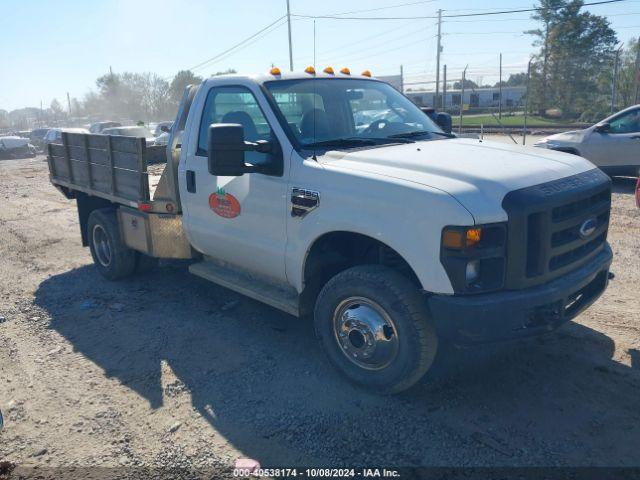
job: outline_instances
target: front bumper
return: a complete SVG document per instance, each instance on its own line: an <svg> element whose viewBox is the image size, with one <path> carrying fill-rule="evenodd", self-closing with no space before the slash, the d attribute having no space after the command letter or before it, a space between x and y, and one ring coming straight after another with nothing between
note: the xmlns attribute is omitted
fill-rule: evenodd
<svg viewBox="0 0 640 480"><path fill-rule="evenodd" d="M428 297L427 302L439 336L455 343L465 345L514 339L542 334L553 330L575 317L591 305L604 291L607 285L609 268L612 261L612 250L606 243L604 249L589 262L578 269L546 284L526 289L476 295L457 296L435 295Z"/></svg>

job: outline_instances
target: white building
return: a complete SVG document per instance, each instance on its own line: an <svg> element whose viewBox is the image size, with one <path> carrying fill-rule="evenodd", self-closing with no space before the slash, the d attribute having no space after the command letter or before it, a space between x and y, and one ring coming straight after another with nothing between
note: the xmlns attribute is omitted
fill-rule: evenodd
<svg viewBox="0 0 640 480"><path fill-rule="evenodd" d="M500 89L497 87L483 87L479 88L465 88L464 95L464 102L465 108L490 108L499 106L500 96ZM502 86L502 104L503 108L516 107L523 104L526 87L522 86L510 87ZM411 91L405 93L413 102L420 106L433 107L434 103L435 91ZM448 89L444 98L444 108L449 109L459 109L461 102L461 90L457 89L450 90Z"/></svg>

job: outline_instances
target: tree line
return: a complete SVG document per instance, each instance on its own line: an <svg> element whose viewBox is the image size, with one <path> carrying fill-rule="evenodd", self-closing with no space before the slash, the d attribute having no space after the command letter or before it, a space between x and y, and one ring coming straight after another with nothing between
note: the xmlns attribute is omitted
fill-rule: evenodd
<svg viewBox="0 0 640 480"><path fill-rule="evenodd" d="M9 112L0 110L0 128L9 127L28 128L35 123L50 126L96 120L117 120L133 123L173 119L184 89L187 85L201 83L203 78L188 70L180 71L169 81L152 72L140 73L127 72L117 73L110 72L96 79L96 89L89 92L82 99L70 98L67 105L63 105L58 99L53 99L47 108L26 108ZM237 73L232 69L221 72L217 72L213 75Z"/></svg>
<svg viewBox="0 0 640 480"><path fill-rule="evenodd" d="M584 0L539 0L539 8L532 18L538 22L539 28L524 32L534 37L533 45L539 49L532 60L529 94L531 111L543 116L553 112L565 118L587 121L595 121L607 116L611 109L615 65L617 56L618 73L615 85L618 100L614 108L626 107L638 102L636 76L638 72L638 38L632 39L618 55L619 43L616 33L606 18L583 10Z"/></svg>

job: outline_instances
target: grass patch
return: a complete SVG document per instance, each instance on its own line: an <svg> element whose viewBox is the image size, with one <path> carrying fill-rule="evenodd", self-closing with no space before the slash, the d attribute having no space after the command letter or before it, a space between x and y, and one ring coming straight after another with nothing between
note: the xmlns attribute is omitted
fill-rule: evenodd
<svg viewBox="0 0 640 480"><path fill-rule="evenodd" d="M463 116L463 126L480 126L481 124L486 127L501 126L492 115L475 115ZM529 116L527 119L527 126L544 126L565 125L571 122L561 120L551 119L535 116ZM522 126L524 123L524 115L515 115L511 116L503 115L501 122L503 126ZM453 125L459 125L459 116L453 116Z"/></svg>

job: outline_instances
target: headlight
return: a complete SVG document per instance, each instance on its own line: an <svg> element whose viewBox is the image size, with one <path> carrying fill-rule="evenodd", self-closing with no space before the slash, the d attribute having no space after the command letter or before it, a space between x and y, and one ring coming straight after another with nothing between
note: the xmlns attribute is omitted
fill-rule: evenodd
<svg viewBox="0 0 640 480"><path fill-rule="evenodd" d="M466 227L450 226L443 228L441 244L441 261L456 293L480 293L499 289L503 286L506 264L506 224L499 223Z"/></svg>

